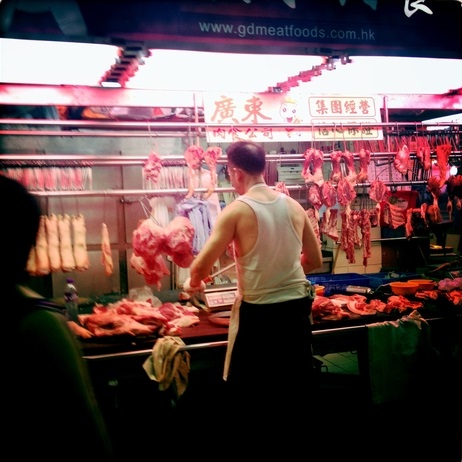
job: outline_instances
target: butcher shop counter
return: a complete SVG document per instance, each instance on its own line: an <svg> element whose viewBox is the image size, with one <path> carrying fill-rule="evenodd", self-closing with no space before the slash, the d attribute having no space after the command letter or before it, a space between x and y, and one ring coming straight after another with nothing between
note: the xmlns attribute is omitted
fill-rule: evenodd
<svg viewBox="0 0 462 462"><path fill-rule="evenodd" d="M181 337L185 344L184 349L190 353L190 370L186 392L177 403L169 391L160 391L158 383L150 379L143 368L143 364L152 352L156 338L109 339L98 341L82 341L83 350L95 388L95 393L122 456L141 457L152 454L149 450L146 454L147 445L155 445L155 441L164 441L183 442L188 435L192 436L191 446L195 447L200 435L207 440L212 431L218 431L217 438L223 437L221 432L226 406L226 384L222 377L228 330L226 325L216 323L210 313L203 310L198 313L200 321L197 325L183 328ZM400 318L403 314L388 315L379 314L372 316L353 316L349 319L336 321L318 321L313 326L313 342L314 354L322 356L334 352L357 351L360 374L354 378L354 385L345 390L343 379L339 385L340 394L331 381L331 374L319 373L322 384L319 397L320 405L328 412L338 412L339 416L352 411L359 416L370 419L369 406L363 406L367 392L367 368L364 364L367 357L367 326L373 323ZM423 316L431 326L432 333L441 351L448 350L444 357L451 357L454 342L461 343L462 316L455 312L438 312L432 309ZM290 328L290 318L282 322L276 322L274 332L268 333L268 342L275 340L278 328ZM174 292L156 294L163 302L175 301L178 294ZM340 403L332 396L342 396ZM156 446L154 453L158 456L160 448ZM325 418L318 414L320 422ZM161 444L162 447L172 447L167 444Z"/></svg>
<svg viewBox="0 0 462 462"><path fill-rule="evenodd" d="M366 346L366 327L374 323L399 319L413 311L409 310L405 312L383 313L378 312L374 315L363 316L351 313L349 318L337 320L321 321L313 321L313 344L314 354L322 356L329 353L345 351L362 351ZM180 336L185 344L183 349L191 352L208 351L214 349L223 350L227 344L228 326L226 322L229 317L230 311L220 311L210 312L200 309L198 313L199 323L193 326L182 328ZM155 336L149 337L119 337L115 336L96 340L92 339L81 341L85 358L89 361L94 362L114 358L145 357L150 354L157 338ZM423 318L431 325L451 324L454 318L460 322L462 313L460 309L444 307L439 307L429 304L428 308L423 308L419 310ZM164 291L155 295L163 302L174 302L178 300L178 291ZM285 325L290 329L290 318ZM280 327L275 324L275 332ZM269 339L275 334L269 333ZM197 365L192 363L193 368Z"/></svg>

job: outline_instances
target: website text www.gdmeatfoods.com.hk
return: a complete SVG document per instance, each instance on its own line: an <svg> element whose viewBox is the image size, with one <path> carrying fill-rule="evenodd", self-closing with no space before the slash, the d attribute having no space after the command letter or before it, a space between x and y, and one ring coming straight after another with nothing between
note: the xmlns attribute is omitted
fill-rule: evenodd
<svg viewBox="0 0 462 462"><path fill-rule="evenodd" d="M251 23L245 24L240 23L206 22L198 21L199 32L214 35L236 35L240 38L305 39L340 40L350 41L375 42L375 32L371 29L360 28L356 30L332 29L319 27L315 25L312 27L302 27L292 24L268 25Z"/></svg>

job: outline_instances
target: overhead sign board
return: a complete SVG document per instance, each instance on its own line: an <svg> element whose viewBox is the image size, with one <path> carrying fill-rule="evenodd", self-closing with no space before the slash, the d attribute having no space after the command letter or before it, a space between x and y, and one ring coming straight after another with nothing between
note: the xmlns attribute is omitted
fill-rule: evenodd
<svg viewBox="0 0 462 462"><path fill-rule="evenodd" d="M280 54L311 54L328 55L345 50L351 55L372 55L451 58L462 59L462 0L233 0L157 1L133 0L129 2L101 0L84 1L62 0L58 2L26 0L2 0L0 4L0 31L4 37L33 37L51 40L55 35L60 41L65 37L89 38L94 42L110 43L139 42L150 48L165 48L211 51ZM185 79L189 70L185 68Z"/></svg>
<svg viewBox="0 0 462 462"><path fill-rule="evenodd" d="M237 139L251 139L258 142L309 141L383 140L383 132L380 125L381 121L380 108L374 96L348 96L310 95L258 93L248 93L226 94L204 94L204 118L206 125L206 135L208 143L231 142Z"/></svg>

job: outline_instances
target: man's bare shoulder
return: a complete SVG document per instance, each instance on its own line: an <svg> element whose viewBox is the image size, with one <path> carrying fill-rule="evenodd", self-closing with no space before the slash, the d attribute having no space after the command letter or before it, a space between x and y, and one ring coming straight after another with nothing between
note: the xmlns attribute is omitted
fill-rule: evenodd
<svg viewBox="0 0 462 462"><path fill-rule="evenodd" d="M287 196L287 202L290 208L293 212L301 213L305 213L305 209L303 207L298 201L293 198L289 196Z"/></svg>

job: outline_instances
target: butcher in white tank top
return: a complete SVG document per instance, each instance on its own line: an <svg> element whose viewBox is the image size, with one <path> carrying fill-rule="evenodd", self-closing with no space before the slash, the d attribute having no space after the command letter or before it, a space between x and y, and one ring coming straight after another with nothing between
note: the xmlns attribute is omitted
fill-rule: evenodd
<svg viewBox="0 0 462 462"><path fill-rule="evenodd" d="M287 205L287 197L284 193L280 193L273 202L264 202L245 196L241 196L236 199L249 205L255 213L258 225L258 236L254 248L244 256L236 258L236 263L238 282L238 297L251 303L261 304L266 303L275 303L300 298L306 296L308 283L303 269L300 264L300 255L302 251L302 242L292 224ZM248 190L267 186L258 184ZM284 228L279 225L285 223Z"/></svg>

